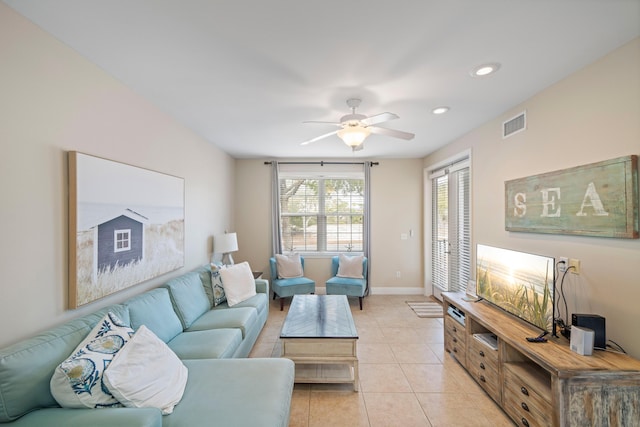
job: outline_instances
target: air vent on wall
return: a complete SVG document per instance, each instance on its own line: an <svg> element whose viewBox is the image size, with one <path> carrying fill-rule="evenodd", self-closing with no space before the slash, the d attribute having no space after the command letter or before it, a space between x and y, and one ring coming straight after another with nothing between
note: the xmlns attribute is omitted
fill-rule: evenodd
<svg viewBox="0 0 640 427"><path fill-rule="evenodd" d="M526 130L526 110L516 116L504 122L502 128L502 137L506 138L516 133Z"/></svg>

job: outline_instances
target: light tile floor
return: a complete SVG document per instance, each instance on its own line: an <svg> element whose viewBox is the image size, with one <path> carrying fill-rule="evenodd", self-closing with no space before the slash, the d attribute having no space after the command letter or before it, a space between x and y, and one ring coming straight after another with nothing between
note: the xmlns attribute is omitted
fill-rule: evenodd
<svg viewBox="0 0 640 427"><path fill-rule="evenodd" d="M350 299L350 305L359 336L358 349L360 372L360 392L354 392L351 384L296 384L292 397L290 427L394 426L452 426L497 427L514 425L504 413L484 392L467 373L443 348L443 319L418 318L405 301L429 300L427 297L406 295L399 296L373 295L365 298L363 310L359 310L357 299ZM280 357L279 335L290 301L285 301L285 310L281 313L278 300L271 300L269 318L249 357Z"/></svg>

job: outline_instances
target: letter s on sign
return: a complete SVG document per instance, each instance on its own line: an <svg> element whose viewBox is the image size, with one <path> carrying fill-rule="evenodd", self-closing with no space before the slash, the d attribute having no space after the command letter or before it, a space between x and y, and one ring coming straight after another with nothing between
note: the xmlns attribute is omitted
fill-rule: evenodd
<svg viewBox="0 0 640 427"><path fill-rule="evenodd" d="M526 214L526 194L524 193L516 193L514 197L514 202L515 206L513 211L513 215L516 217L524 217Z"/></svg>

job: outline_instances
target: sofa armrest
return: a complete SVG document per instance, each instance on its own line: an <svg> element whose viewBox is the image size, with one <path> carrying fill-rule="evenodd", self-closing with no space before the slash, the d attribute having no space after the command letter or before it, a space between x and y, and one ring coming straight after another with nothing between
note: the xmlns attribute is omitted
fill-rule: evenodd
<svg viewBox="0 0 640 427"><path fill-rule="evenodd" d="M31 426L35 427L48 426L83 427L89 426L94 427L130 426L135 427L162 427L162 415L160 410L156 408L122 408L78 409L50 408L37 410L29 413L11 423L12 426L21 427Z"/></svg>
<svg viewBox="0 0 640 427"><path fill-rule="evenodd" d="M264 279L255 279L256 291L258 293L264 293L268 295L269 295L269 284L268 280Z"/></svg>

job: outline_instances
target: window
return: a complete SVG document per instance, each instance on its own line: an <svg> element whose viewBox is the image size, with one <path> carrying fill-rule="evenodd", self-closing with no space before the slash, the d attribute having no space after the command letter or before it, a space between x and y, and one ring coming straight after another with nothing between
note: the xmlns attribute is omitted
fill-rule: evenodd
<svg viewBox="0 0 640 427"><path fill-rule="evenodd" d="M123 229L117 230L117 228L114 232L114 252L119 252L126 251L131 249L131 229Z"/></svg>
<svg viewBox="0 0 640 427"><path fill-rule="evenodd" d="M324 253L356 252L365 253L365 176L363 164L328 164L281 164L278 179L278 214L281 248L285 252Z"/></svg>
<svg viewBox="0 0 640 427"><path fill-rule="evenodd" d="M432 228L431 233L431 278L434 295L439 295L439 291L465 291L467 283L471 276L470 221L470 183L469 160L464 160L431 173Z"/></svg>

